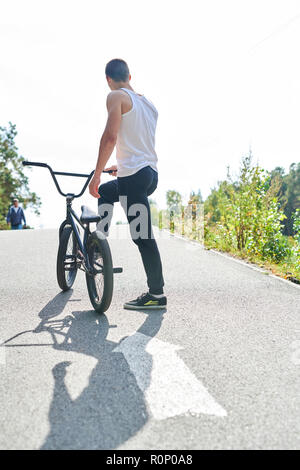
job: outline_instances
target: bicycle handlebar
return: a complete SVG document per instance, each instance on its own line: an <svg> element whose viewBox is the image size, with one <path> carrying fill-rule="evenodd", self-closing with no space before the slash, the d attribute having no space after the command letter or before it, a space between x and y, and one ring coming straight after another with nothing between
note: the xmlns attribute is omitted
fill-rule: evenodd
<svg viewBox="0 0 300 470"><path fill-rule="evenodd" d="M62 192L58 183L55 175L73 176L78 177L86 177L87 179L80 193L76 195L72 194L73 197L80 197L84 192L88 184L94 173L94 170L89 174L71 173L67 172L63 172L53 171L51 167L47 164L46 163L36 162L24 161L22 162L23 166L36 166L48 168L54 181L54 182L59 193L65 197L69 195ZM103 170L103 173L113 173L114 170Z"/></svg>

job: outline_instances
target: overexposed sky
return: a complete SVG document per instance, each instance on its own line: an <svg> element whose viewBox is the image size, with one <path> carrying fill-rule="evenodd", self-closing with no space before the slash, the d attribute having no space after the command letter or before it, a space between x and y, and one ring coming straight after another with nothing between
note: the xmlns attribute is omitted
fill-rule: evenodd
<svg viewBox="0 0 300 470"><path fill-rule="evenodd" d="M58 171L91 172L95 166L100 138L106 122L106 98L108 91L104 71L106 62L119 56L127 61L132 77L131 84L135 91L145 94L157 107L159 114L156 141L156 148L159 160L159 187L153 196L162 208L165 204L165 194L168 189L177 189L186 198L191 190L199 190L205 198L217 181L225 178L227 165L237 172L241 157L252 147L254 157L267 170L281 165L287 169L291 163L300 161L299 121L300 107L300 73L299 56L300 34L300 0L136 0L107 2L100 0L14 0L0 1L0 39L1 43L0 66L0 125L7 125L10 120L18 126L17 144L22 155L30 160L46 162ZM36 226L54 227L59 225L65 214L64 200L58 194L47 170L36 168L29 170L31 188L41 196L43 203L40 220L27 211L28 224ZM98 202L87 193L75 206L75 210L83 202L96 210ZM63 181L63 190L74 192L81 182L71 179ZM115 217L121 218L122 210L118 209ZM102 182L111 178L105 175ZM110 163L116 163L113 155Z"/></svg>

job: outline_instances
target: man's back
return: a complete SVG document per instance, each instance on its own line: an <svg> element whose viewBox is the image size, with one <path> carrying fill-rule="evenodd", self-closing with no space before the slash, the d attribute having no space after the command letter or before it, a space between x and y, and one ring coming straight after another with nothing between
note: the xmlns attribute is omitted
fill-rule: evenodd
<svg viewBox="0 0 300 470"><path fill-rule="evenodd" d="M117 152L116 154L119 177L129 176L135 173L144 167L149 165L157 172L157 156L155 150L155 134L158 115L158 112L154 105L144 95L140 95L127 88L120 88L120 92L127 95L127 97L124 96L121 123L118 134L116 146Z"/></svg>

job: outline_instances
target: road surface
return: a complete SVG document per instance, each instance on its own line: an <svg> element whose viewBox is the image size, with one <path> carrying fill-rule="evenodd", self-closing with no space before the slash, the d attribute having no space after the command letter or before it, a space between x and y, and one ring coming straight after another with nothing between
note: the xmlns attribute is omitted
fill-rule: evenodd
<svg viewBox="0 0 300 470"><path fill-rule="evenodd" d="M113 302L105 315L99 316L92 310L87 293L84 274L79 271L73 290L61 294L56 281L56 256L59 236L55 230L0 231L1 252L0 273L1 284L0 315L0 375L0 449L298 449L300 430L300 288L213 252L162 232L158 240L162 257L168 306L164 312L123 311L123 302L133 298L145 291L145 277L138 251L132 241L124 237L125 226L115 226L110 241L115 266L123 266L125 272L116 275Z"/></svg>

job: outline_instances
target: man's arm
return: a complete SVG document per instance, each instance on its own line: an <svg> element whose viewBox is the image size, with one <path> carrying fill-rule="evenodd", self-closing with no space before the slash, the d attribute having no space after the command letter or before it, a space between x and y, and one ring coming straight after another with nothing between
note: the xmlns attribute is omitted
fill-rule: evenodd
<svg viewBox="0 0 300 470"><path fill-rule="evenodd" d="M98 189L100 182L101 174L105 167L113 151L117 140L117 136L121 122L122 115L121 110L121 105L122 97L121 93L117 91L112 91L107 98L107 103L108 117L106 126L100 141L98 158L94 175L89 186L89 190L90 194L99 199Z"/></svg>
<svg viewBox="0 0 300 470"><path fill-rule="evenodd" d="M24 212L22 208L21 207L22 214L22 218L21 221L23 219L25 225L26 225L26 221Z"/></svg>
<svg viewBox="0 0 300 470"><path fill-rule="evenodd" d="M6 220L9 225L11 218L11 208L10 208L7 215Z"/></svg>

